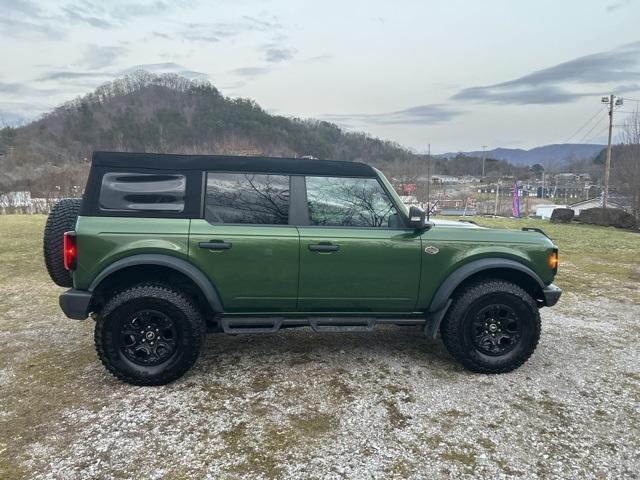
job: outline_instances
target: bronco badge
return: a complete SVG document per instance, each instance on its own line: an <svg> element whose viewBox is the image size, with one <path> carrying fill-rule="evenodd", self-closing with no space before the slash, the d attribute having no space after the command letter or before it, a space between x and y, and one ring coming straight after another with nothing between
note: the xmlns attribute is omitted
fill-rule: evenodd
<svg viewBox="0 0 640 480"><path fill-rule="evenodd" d="M439 248L435 246L431 245L430 245L426 247L425 246L424 252L433 255L438 253L439 252Z"/></svg>

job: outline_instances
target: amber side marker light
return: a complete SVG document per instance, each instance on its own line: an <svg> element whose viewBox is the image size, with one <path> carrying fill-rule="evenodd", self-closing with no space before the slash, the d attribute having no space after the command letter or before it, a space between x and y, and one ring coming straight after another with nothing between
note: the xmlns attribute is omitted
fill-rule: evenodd
<svg viewBox="0 0 640 480"><path fill-rule="evenodd" d="M554 274L557 273L559 261L558 256L558 251L559 250L555 249L549 255L548 260L548 264L549 266L552 270Z"/></svg>
<svg viewBox="0 0 640 480"><path fill-rule="evenodd" d="M74 231L65 232L63 238L63 262L65 270L75 270L77 261L77 250L76 235Z"/></svg>

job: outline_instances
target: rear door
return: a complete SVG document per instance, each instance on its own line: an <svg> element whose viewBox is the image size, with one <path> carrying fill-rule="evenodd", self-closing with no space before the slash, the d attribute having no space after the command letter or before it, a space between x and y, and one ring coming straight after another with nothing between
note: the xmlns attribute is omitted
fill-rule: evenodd
<svg viewBox="0 0 640 480"><path fill-rule="evenodd" d="M299 227L300 237L300 277L298 310L302 312L412 312L416 304L419 287L421 264L421 243L419 232L404 227L392 202L377 178L360 178L317 176L306 176L306 192L308 211L308 225Z"/></svg>
<svg viewBox="0 0 640 480"><path fill-rule="evenodd" d="M206 181L204 219L191 220L189 256L207 274L221 297L225 312L230 313L282 312L295 311L298 285L299 255L299 236L296 228L289 225L289 175L266 174L209 172Z"/></svg>

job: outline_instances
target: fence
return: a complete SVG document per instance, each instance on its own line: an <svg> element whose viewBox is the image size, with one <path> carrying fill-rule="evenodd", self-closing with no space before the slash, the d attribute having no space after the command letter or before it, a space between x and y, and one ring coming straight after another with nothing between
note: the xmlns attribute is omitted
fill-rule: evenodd
<svg viewBox="0 0 640 480"><path fill-rule="evenodd" d="M30 192L26 191L12 192L0 195L0 214L48 214L56 203L60 200L66 197L60 196L52 196L37 198L32 198Z"/></svg>

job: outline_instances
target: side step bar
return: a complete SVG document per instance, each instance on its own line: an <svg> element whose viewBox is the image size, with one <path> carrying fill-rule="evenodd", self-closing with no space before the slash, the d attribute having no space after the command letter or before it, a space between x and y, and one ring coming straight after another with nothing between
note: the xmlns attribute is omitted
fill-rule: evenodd
<svg viewBox="0 0 640 480"><path fill-rule="evenodd" d="M310 327L316 332L359 332L363 331L365 332L372 331L376 321L376 317L309 317L308 320Z"/></svg>
<svg viewBox="0 0 640 480"><path fill-rule="evenodd" d="M224 333L230 334L247 333L273 333L278 331L281 327L284 319L280 317L222 317L221 322L221 327Z"/></svg>
<svg viewBox="0 0 640 480"><path fill-rule="evenodd" d="M299 317L295 318L275 317L245 317L223 316L219 321L220 327L224 333L232 334L249 333L274 333L284 327L302 327L309 326L316 332L371 332L376 324L421 325L425 324L426 318L351 317Z"/></svg>

